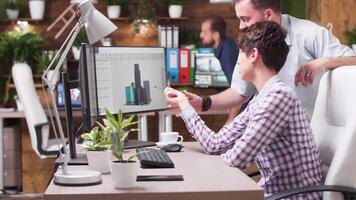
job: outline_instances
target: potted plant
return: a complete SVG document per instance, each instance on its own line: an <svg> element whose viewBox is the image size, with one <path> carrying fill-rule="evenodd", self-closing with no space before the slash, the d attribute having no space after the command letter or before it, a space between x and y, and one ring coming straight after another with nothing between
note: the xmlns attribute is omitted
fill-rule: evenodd
<svg viewBox="0 0 356 200"><path fill-rule="evenodd" d="M6 9L6 14L8 19L17 19L19 15L19 8L17 0L7 0Z"/></svg>
<svg viewBox="0 0 356 200"><path fill-rule="evenodd" d="M127 119L123 117L123 113L119 110L117 117L116 117L107 110L106 111L106 115L104 121L111 129L114 135L113 147L112 151L117 160L114 160L110 162L111 167L111 171L113 183L115 188L130 188L135 186L137 174L138 166L137 162L133 160L136 156L136 154L132 155L126 159L124 157L124 144L125 140L130 132L138 130L130 128L132 125L137 124L137 121L134 121L134 115L130 115Z"/></svg>
<svg viewBox="0 0 356 200"><path fill-rule="evenodd" d="M31 19L38 20L42 20L44 16L45 10L45 0L29 0L29 8Z"/></svg>
<svg viewBox="0 0 356 200"><path fill-rule="evenodd" d="M352 47L355 52L356 52L356 28L354 28L354 29L350 31L347 31L346 30L345 35L347 38L348 42Z"/></svg>
<svg viewBox="0 0 356 200"><path fill-rule="evenodd" d="M80 54L80 47L82 43L88 43L88 41L86 33L84 29L85 28L82 28L75 39L73 43L72 50L73 56L75 60L79 60Z"/></svg>
<svg viewBox="0 0 356 200"><path fill-rule="evenodd" d="M109 18L111 19L115 19L120 17L121 11L121 6L123 6L127 4L128 0L106 0L107 8L107 13Z"/></svg>
<svg viewBox="0 0 356 200"><path fill-rule="evenodd" d="M43 40L40 34L36 32L32 31L10 31L0 34L0 60L4 63L4 66L11 66L18 64L22 64L29 65L33 68L37 65L37 63L35 59L42 51ZM7 69L3 69L3 73L8 73L9 75L7 81L9 84L12 78L11 75L11 67ZM9 95L5 93L4 100L5 104L9 99ZM31 71L35 71L34 69Z"/></svg>
<svg viewBox="0 0 356 200"><path fill-rule="evenodd" d="M101 124L97 122L98 126L94 127L90 132L91 133L85 133L81 136L85 141L83 145L83 149L87 151L88 165L90 169L98 171L102 173L108 173L110 172L109 167L109 162L111 159L111 149L112 145L111 138L111 129L110 127L106 127Z"/></svg>
<svg viewBox="0 0 356 200"><path fill-rule="evenodd" d="M159 11L164 5L165 0L130 0L129 4L129 8L130 18L133 22L133 32L136 33L140 33L141 28L144 27L149 27L155 24L156 22L156 15Z"/></svg>
<svg viewBox="0 0 356 200"><path fill-rule="evenodd" d="M183 8L182 3L183 5L184 0L168 0L168 5L169 5L168 9L169 15L171 18L178 18L182 16Z"/></svg>

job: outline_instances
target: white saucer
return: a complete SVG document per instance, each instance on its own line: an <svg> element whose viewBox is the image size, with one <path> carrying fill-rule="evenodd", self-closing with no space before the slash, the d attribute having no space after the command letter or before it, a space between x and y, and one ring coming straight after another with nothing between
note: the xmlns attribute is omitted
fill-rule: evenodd
<svg viewBox="0 0 356 200"><path fill-rule="evenodd" d="M169 143L163 142L156 142L157 147L159 147L159 148L166 145L171 144L181 144L182 142Z"/></svg>

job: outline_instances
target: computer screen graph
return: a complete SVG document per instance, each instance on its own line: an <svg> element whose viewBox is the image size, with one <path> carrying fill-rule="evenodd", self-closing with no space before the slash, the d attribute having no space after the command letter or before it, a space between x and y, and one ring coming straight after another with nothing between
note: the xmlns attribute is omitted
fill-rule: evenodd
<svg viewBox="0 0 356 200"><path fill-rule="evenodd" d="M165 53L163 48L149 47L94 47L94 61L96 89L96 98L98 115L105 115L105 108L111 112L116 113L120 110L124 113L137 113L162 110L167 109L167 103L163 94L163 90L166 86L167 81L166 78Z"/></svg>

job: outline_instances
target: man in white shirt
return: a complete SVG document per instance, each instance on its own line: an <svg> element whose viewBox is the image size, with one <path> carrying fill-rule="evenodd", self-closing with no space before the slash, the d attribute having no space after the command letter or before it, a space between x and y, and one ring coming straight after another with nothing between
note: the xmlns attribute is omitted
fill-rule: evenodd
<svg viewBox="0 0 356 200"><path fill-rule="evenodd" d="M297 94L303 106L306 110L307 118L311 118L317 93L320 78L324 71L337 67L333 61L334 57L355 56L355 53L347 46L340 44L339 40L335 37L325 28L307 20L298 19L288 15L281 15L282 0L236 0L235 7L236 15L240 21L240 29L244 28L260 21L273 21L281 25L286 29L287 33L286 41L290 49L286 62L279 74L280 79L293 89ZM231 88L215 95L205 97L201 97L191 93L185 92L194 108L199 111L200 110L205 111L209 109L224 109L240 105L252 95L256 93L256 89L251 83L241 80L238 72L239 66L236 64L232 80ZM316 58L329 57L330 61L328 63L318 62L313 62Z"/></svg>

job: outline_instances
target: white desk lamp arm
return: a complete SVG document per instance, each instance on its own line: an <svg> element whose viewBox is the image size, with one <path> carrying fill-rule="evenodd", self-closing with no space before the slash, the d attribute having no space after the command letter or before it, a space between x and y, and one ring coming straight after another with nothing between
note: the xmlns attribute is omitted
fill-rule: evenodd
<svg viewBox="0 0 356 200"><path fill-rule="evenodd" d="M58 73L75 39L83 25L82 20L82 16L79 21L75 26L69 35L66 39L64 43L59 50L44 73L42 77L43 84L44 84L48 87L47 90L51 99L52 109L56 123L59 133L60 138L62 141L64 151L64 155L60 150L60 155L62 157L63 163L62 168L63 174L68 174L67 167L69 157L68 156L68 148L67 148L64 134L60 119L59 114L54 95L55 85L53 82L54 76L52 75L51 77L47 77L48 72L56 61L59 55L61 54L61 56L54 70L54 74ZM50 114L51 113L50 111L49 104L47 104L48 109ZM58 143L59 149L60 149L60 145ZM57 127L53 127L54 130ZM64 46L65 48L63 52L63 50Z"/></svg>

